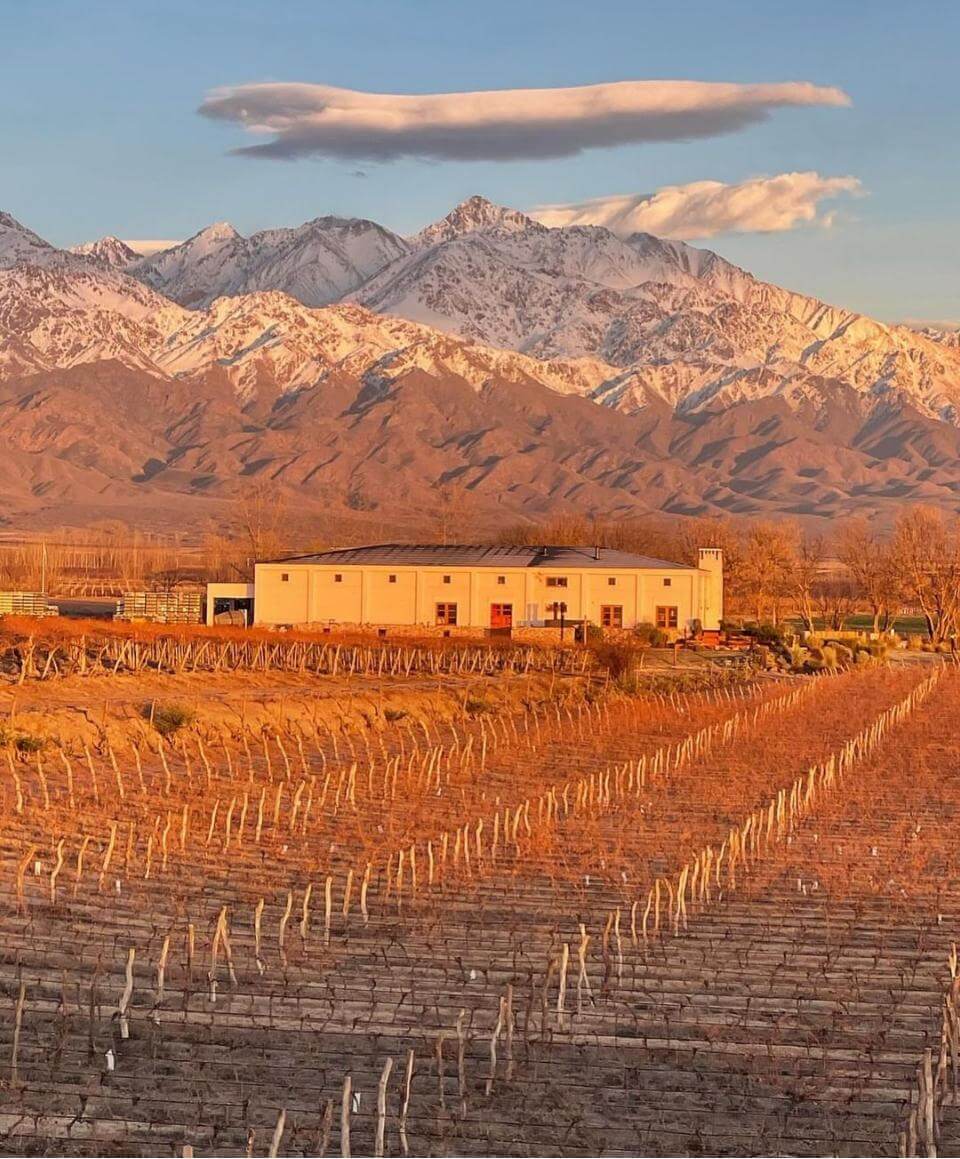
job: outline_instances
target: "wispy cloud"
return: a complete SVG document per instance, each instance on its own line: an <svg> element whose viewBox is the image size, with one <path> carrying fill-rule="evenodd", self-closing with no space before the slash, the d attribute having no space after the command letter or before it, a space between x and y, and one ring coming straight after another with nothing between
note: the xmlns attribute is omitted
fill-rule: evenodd
<svg viewBox="0 0 960 1159"><path fill-rule="evenodd" d="M203 116L238 123L254 134L273 136L271 140L235 150L248 156L285 159L312 156L388 161L404 157L461 160L504 160L566 157L593 148L649 142L679 141L733 132L764 120L777 108L792 106L847 106L851 100L841 89L802 82L759 84L714 83L679 80L644 80L555 89L529 89L412 95L365 93L318 84L296 83L246 84L212 91L198 109Z"/></svg>
<svg viewBox="0 0 960 1159"><path fill-rule="evenodd" d="M853 176L825 177L812 171L753 178L736 184L708 181L665 187L654 193L608 196L576 203L539 206L529 211L530 215L548 226L601 225L622 236L642 231L673 239L700 239L731 232L773 232L789 230L803 224L831 225L833 213L821 213L821 201L861 192L861 182Z"/></svg>

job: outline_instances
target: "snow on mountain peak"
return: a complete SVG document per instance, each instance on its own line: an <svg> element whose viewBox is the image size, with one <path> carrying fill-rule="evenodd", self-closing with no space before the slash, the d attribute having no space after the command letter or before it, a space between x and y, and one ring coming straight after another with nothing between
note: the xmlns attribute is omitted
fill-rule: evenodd
<svg viewBox="0 0 960 1159"><path fill-rule="evenodd" d="M111 268L125 270L142 259L142 255L115 236L108 235L100 239L71 247L69 252L98 262Z"/></svg>
<svg viewBox="0 0 960 1159"><path fill-rule="evenodd" d="M408 251L407 242L380 226L365 220L329 216L316 218L297 227L263 230L245 238L226 222L211 225L183 243L143 261L136 276L177 302L191 308L204 308L220 297L269 290L282 290L310 307L328 304L355 290L376 272Z"/></svg>
<svg viewBox="0 0 960 1159"><path fill-rule="evenodd" d="M9 266L21 261L27 261L39 259L41 255L55 252L53 247L6 212L0 211L0 267Z"/></svg>
<svg viewBox="0 0 960 1159"><path fill-rule="evenodd" d="M498 205L479 195L473 195L460 203L442 219L427 226L409 240L417 248L422 248L472 233L493 230L508 232L518 232L547 229L519 211Z"/></svg>
<svg viewBox="0 0 960 1159"><path fill-rule="evenodd" d="M232 224L226 221L212 223L198 232L192 240L197 241L201 240L210 241L231 241L242 237Z"/></svg>

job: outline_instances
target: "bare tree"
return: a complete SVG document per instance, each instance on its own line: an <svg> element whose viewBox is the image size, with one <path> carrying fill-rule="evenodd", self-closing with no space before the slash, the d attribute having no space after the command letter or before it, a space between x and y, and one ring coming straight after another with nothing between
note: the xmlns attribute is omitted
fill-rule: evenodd
<svg viewBox="0 0 960 1159"><path fill-rule="evenodd" d="M817 613L827 629L834 631L842 630L847 619L854 609L856 597L856 588L850 579L834 576L821 576L815 582L812 594Z"/></svg>
<svg viewBox="0 0 960 1159"><path fill-rule="evenodd" d="M787 523L757 522L750 527L744 539L744 557L742 567L742 580L745 597L751 601L758 621L763 622L765 613L769 607L774 623L778 622L782 601L790 592L792 566L796 557L798 535L795 526Z"/></svg>
<svg viewBox="0 0 960 1159"><path fill-rule="evenodd" d="M930 636L934 644L956 635L960 602L960 528L955 517L945 515L937 508L915 507L901 516L897 522L892 543L894 557L903 576L907 597L915 603L925 618Z"/></svg>
<svg viewBox="0 0 960 1159"><path fill-rule="evenodd" d="M889 630L903 601L904 577L900 560L891 540L882 536L866 520L859 518L850 521L841 528L836 540L837 555L849 572L858 594L868 605L872 613L874 632Z"/></svg>
<svg viewBox="0 0 960 1159"><path fill-rule="evenodd" d="M792 556L788 561L786 579L787 587L795 600L798 613L806 630L812 632L814 628L815 601L821 585L823 564L825 557L824 540L819 536L802 535L793 547Z"/></svg>
<svg viewBox="0 0 960 1159"><path fill-rule="evenodd" d="M274 479L253 480L236 499L233 506L233 523L252 563L282 554L287 527L287 511L285 497Z"/></svg>

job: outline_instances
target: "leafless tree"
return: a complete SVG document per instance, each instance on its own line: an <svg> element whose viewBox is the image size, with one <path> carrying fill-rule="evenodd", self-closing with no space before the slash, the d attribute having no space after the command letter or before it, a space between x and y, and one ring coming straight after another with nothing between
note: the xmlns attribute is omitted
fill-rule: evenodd
<svg viewBox="0 0 960 1159"><path fill-rule="evenodd" d="M956 517L947 515L935 508L915 507L902 515L897 522L892 542L894 559L903 577L907 597L917 605L926 621L931 640L937 644L956 634L960 609L960 529Z"/></svg>
<svg viewBox="0 0 960 1159"><path fill-rule="evenodd" d="M884 537L864 519L857 518L848 522L840 530L836 540L837 555L848 571L855 586L857 595L867 603L872 613L874 631L886 631L895 619L903 600L904 577L900 560L889 537Z"/></svg>
<svg viewBox="0 0 960 1159"><path fill-rule="evenodd" d="M742 567L742 580L744 595L752 603L757 621L763 621L768 608L775 624L779 620L782 603L789 593L791 584L791 570L797 552L797 530L792 524L767 522L754 523L748 530L744 539L744 555Z"/></svg>
<svg viewBox="0 0 960 1159"><path fill-rule="evenodd" d="M281 555L285 545L284 539L287 529L287 509L285 497L274 480L253 480L237 497L233 504L232 521L247 553L250 563Z"/></svg>
<svg viewBox="0 0 960 1159"><path fill-rule="evenodd" d="M812 632L814 628L815 605L821 586L825 550L823 538L819 536L803 535L793 544L792 557L787 560L786 585L796 604L798 613L806 630Z"/></svg>

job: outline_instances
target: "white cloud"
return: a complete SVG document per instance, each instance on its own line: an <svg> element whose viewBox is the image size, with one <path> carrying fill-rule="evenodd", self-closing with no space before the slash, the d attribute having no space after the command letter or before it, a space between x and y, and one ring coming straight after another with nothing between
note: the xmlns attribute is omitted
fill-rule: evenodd
<svg viewBox="0 0 960 1159"><path fill-rule="evenodd" d="M708 238L727 232L773 232L790 230L801 224L831 225L833 212L820 213L820 202L842 195L861 193L861 182L852 176L824 177L813 171L752 178L734 185L711 180L665 187L652 194L613 195L576 203L539 206L529 211L529 215L549 226L600 225L619 235L646 232L662 237L685 240Z"/></svg>
<svg viewBox="0 0 960 1159"><path fill-rule="evenodd" d="M239 123L253 134L272 135L272 140L238 149L238 153L259 157L289 159L309 155L386 161L402 157L465 160L499 160L552 158L572 155L587 149L634 143L688 140L732 132L766 119L775 108L790 106L847 106L851 100L841 89L802 82L759 84L714 83L678 80L645 80L552 89L529 89L412 95L365 93L318 84L296 83L249 84L213 90L198 109L206 117Z"/></svg>
<svg viewBox="0 0 960 1159"><path fill-rule="evenodd" d="M149 257L163 250L181 244L179 239L121 239L126 246L145 257Z"/></svg>

